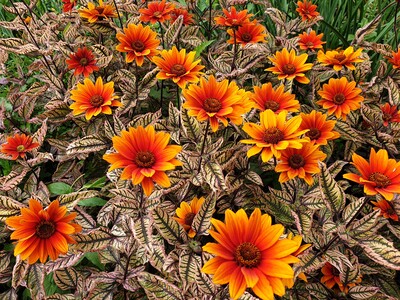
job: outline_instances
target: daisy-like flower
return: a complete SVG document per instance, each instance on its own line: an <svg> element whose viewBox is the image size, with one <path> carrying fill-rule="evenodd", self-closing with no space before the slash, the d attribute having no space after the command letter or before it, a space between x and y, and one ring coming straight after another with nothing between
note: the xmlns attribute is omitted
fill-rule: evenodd
<svg viewBox="0 0 400 300"><path fill-rule="evenodd" d="M63 12L68 12L72 11L72 10L77 4L77 0L62 0L63 4Z"/></svg>
<svg viewBox="0 0 400 300"><path fill-rule="evenodd" d="M110 18L114 18L118 16L115 9L112 5L103 3L103 1L99 0L99 5L97 6L89 1L87 8L83 8L79 11L79 15L83 18L88 19L86 20L90 23L94 23L98 21L108 20Z"/></svg>
<svg viewBox="0 0 400 300"><path fill-rule="evenodd" d="M19 157L23 158L25 157L27 152L29 152L33 150L39 146L39 144L33 141L32 137L24 134L15 134L15 135L7 138L7 143L2 144L1 151L1 153L3 153L9 156L11 156L11 159L14 160L18 159Z"/></svg>
<svg viewBox="0 0 400 300"><path fill-rule="evenodd" d="M182 8L175 8L170 12L171 19L174 23L176 19L180 16L184 17L183 18L183 25L188 25L193 24L194 20L193 19L193 15L189 13L186 9Z"/></svg>
<svg viewBox="0 0 400 300"><path fill-rule="evenodd" d="M88 77L92 72L100 70L98 66L96 66L96 61L92 52L85 47L82 48L78 48L78 50L74 53L70 54L69 59L66 60L67 66L68 64L68 69L74 69L74 76L78 76L78 75L83 73L84 77Z"/></svg>
<svg viewBox="0 0 400 300"><path fill-rule="evenodd" d="M312 63L305 63L308 57L306 53L297 56L295 50L291 49L290 54L285 47L281 52L277 51L273 58L269 57L269 59L274 65L274 67L267 68L266 71L270 71L277 75L279 80L285 79L290 80L296 80L301 83L306 84L311 81L306 77L304 73L312 68Z"/></svg>
<svg viewBox="0 0 400 300"><path fill-rule="evenodd" d="M340 278L340 272L333 266L328 262L327 261L323 267L322 266L321 272L323 273L323 277L321 279L321 283L322 283L327 287L331 289L337 284L341 292L348 293L348 290L352 287L356 286L357 284L361 283L362 279L361 275L359 275L355 281L346 283L346 284L343 283Z"/></svg>
<svg viewBox="0 0 400 300"><path fill-rule="evenodd" d="M171 13L175 7L174 4L170 3L166 3L166 0L161 0L163 1L157 1L149 2L147 8L143 8L139 9L140 14L140 20L143 22L149 22L152 24L159 22L162 23L166 21L167 20L171 19Z"/></svg>
<svg viewBox="0 0 400 300"><path fill-rule="evenodd" d="M45 210L39 201L32 199L29 202L29 208L21 208L21 216L13 216L6 219L5 223L15 230L11 235L11 239L18 241L14 251L14 256L21 255L22 260L28 259L29 264L33 264L39 259L42 263L46 262L49 255L53 261L61 254L66 254L68 250L68 244L73 244L77 242L70 236L81 231L81 226L71 222L76 216L76 212L67 214L67 208L59 206L58 200L53 201Z"/></svg>
<svg viewBox="0 0 400 300"><path fill-rule="evenodd" d="M280 159L282 151L288 148L300 149L303 145L302 143L308 142L308 139L301 139L299 136L307 132L307 130L298 130L301 123L301 117L299 116L294 117L287 121L286 119L288 112L286 111L282 111L277 115L271 110L269 109L260 113L260 125L252 123L244 123L243 130L253 139L241 140L242 143L249 144L256 144L247 151L247 156L250 157L261 152L261 157L263 162L267 162L274 156L278 159Z"/></svg>
<svg viewBox="0 0 400 300"><path fill-rule="evenodd" d="M314 181L311 175L320 173L320 170L318 166L318 161L322 161L326 158L326 154L319 150L319 145L311 143L305 143L301 149L297 149L289 148L282 151L281 154L280 161L275 168L275 171L281 173L279 177L279 182L283 183L296 177L303 179L308 183L306 184L312 185Z"/></svg>
<svg viewBox="0 0 400 300"><path fill-rule="evenodd" d="M272 218L267 214L263 214L257 207L248 219L244 210L240 209L236 214L228 209L225 213L225 223L213 218L211 222L215 229L208 232L219 243L207 243L202 249L216 256L204 264L202 272L213 275L212 281L216 284L229 284L229 291L230 297L236 300L244 293L247 287L252 289L256 296L262 299L274 299L274 294L282 297L285 293L285 286L282 279L293 279L294 272L290 264L299 262L298 258L293 255L299 248L298 242L281 237L284 232L284 227L280 224L272 225Z"/></svg>
<svg viewBox="0 0 400 300"><path fill-rule="evenodd" d="M313 29L310 33L304 32L301 34L299 34L299 39L298 44L301 50L312 50L319 49L323 47L322 45L326 43L322 41L323 33L317 35L315 31Z"/></svg>
<svg viewBox="0 0 400 300"><path fill-rule="evenodd" d="M251 96L250 100L254 101L254 108L258 109L262 111L269 109L275 113L279 113L283 110L290 112L297 112L300 108L299 102L295 99L295 95L288 92L284 92L284 87L285 86L281 85L275 89L273 88L271 83L267 83L260 86L262 87L254 86L254 92Z"/></svg>
<svg viewBox="0 0 400 300"><path fill-rule="evenodd" d="M205 121L209 120L211 127L214 132L218 130L220 120L225 127L228 126L228 119L238 126L242 123L242 115L250 110L248 97L248 93L241 89L240 90L234 81L230 82L226 79L218 83L214 76L210 76L208 80L204 78L200 78L200 84L198 85L191 84L188 88L182 90L182 94L186 100L182 107L188 109L188 113L190 116L194 116L200 121Z"/></svg>
<svg viewBox="0 0 400 300"><path fill-rule="evenodd" d="M375 206L374 209L375 210L381 209L381 213L380 215L387 219L389 219L389 218L395 221L399 221L399 217L396 212L391 203L384 199L382 199L378 201L371 201L371 203Z"/></svg>
<svg viewBox="0 0 400 300"><path fill-rule="evenodd" d="M265 37L268 35L264 32L266 31L264 26L260 24L256 20L246 23L241 26L236 30L232 29L228 29L227 32L231 37L227 42L230 44L234 44L234 34L236 38L236 43L240 43L243 46L250 43L252 44L260 42L265 42Z"/></svg>
<svg viewBox="0 0 400 300"><path fill-rule="evenodd" d="M121 180L131 180L134 185L141 184L146 197L150 195L154 189L154 182L164 188L170 187L171 183L165 171L172 170L177 166L181 166L183 164L174 157L181 151L182 147L177 145L168 145L170 138L170 134L163 132L156 132L153 126L150 125L144 128L140 126L137 128L129 128L129 132L125 130L121 131L121 136L116 136L112 138L114 148L117 153L105 154L102 158L111 164L109 172L115 169L122 168Z"/></svg>
<svg viewBox="0 0 400 300"><path fill-rule="evenodd" d="M390 57L386 57L392 65L394 70L400 68L400 47L397 52L392 51L392 56Z"/></svg>
<svg viewBox="0 0 400 300"><path fill-rule="evenodd" d="M363 91L359 88L356 88L356 82L354 81L348 82L347 78L343 77L339 79L330 78L328 84L324 84L322 90L317 93L323 98L315 103L320 104L323 108L328 110L328 115L335 114L336 118L346 120L346 116L352 111L360 108L360 104L365 98L359 94Z"/></svg>
<svg viewBox="0 0 400 300"><path fill-rule="evenodd" d="M382 112L382 118L384 122L384 126L388 126L390 122L396 122L396 123L400 122L400 113L398 110L396 105L392 106L388 103L384 103L386 104L380 107Z"/></svg>
<svg viewBox="0 0 400 300"><path fill-rule="evenodd" d="M354 63L362 62L364 60L360 58L361 53L363 49L360 48L354 52L354 48L351 46L343 50L339 50L327 51L325 54L322 50L318 51L317 59L320 63L325 66L333 66L334 70L338 71L342 70L343 66L345 66L351 70L355 70Z"/></svg>
<svg viewBox="0 0 400 300"><path fill-rule="evenodd" d="M174 45L172 50L163 50L161 53L161 57L155 57L151 60L160 68L160 72L157 74L157 78L163 80L168 79L172 79L180 88L184 88L188 83L197 83L202 72L199 71L205 67L199 63L202 61L199 59L195 60L196 51L192 51L186 54L186 49L182 49L179 51Z"/></svg>
<svg viewBox="0 0 400 300"><path fill-rule="evenodd" d="M203 197L198 198L194 197L190 203L189 205L186 201L181 202L180 207L176 209L176 213L177 217L173 217L178 223L182 225L185 230L188 231L188 235L190 238L194 238L196 234L195 230L191 227L191 226L193 222L194 218L200 210L202 205L205 200Z"/></svg>
<svg viewBox="0 0 400 300"><path fill-rule="evenodd" d="M122 106L122 103L115 99L119 98L114 95L114 82L110 82L105 84L104 85L101 77L98 77L94 84L89 78L85 78L84 84L78 83L77 88L71 91L70 99L76 101L69 106L73 111L73 115L78 115L82 113L85 113L86 120L90 120L93 116L97 116L101 113L108 114L112 114L111 107L117 107Z"/></svg>
<svg viewBox="0 0 400 300"><path fill-rule="evenodd" d="M315 143L319 145L326 145L329 140L338 139L340 136L339 132L333 131L336 121L332 120L326 120L327 116L314 110L307 114L301 113L302 122L298 130L304 130L308 129L310 130L304 134L310 139L310 141Z"/></svg>
<svg viewBox="0 0 400 300"><path fill-rule="evenodd" d="M392 200L394 196L394 193L400 193L400 162L398 162L394 159L389 159L387 151L382 149L377 152L371 147L370 157L368 162L362 157L354 153L352 156L352 163L361 175L350 173L344 174L343 177L347 179L358 183L364 185L364 193L368 195L377 195L378 193L383 196L387 200Z"/></svg>
<svg viewBox="0 0 400 300"><path fill-rule="evenodd" d="M246 23L250 22L249 18L253 15L252 14L248 14L246 10L241 11L237 12L235 7L231 6L229 11L225 9L223 9L224 16L218 16L213 19L215 20L217 25L238 28L236 27L242 26Z"/></svg>
<svg viewBox="0 0 400 300"><path fill-rule="evenodd" d="M319 16L319 12L316 11L317 7L317 5L312 4L312 2L308 0L304 0L302 1L298 1L296 10L302 18L303 21L310 21L314 19L318 16Z"/></svg>
<svg viewBox="0 0 400 300"><path fill-rule="evenodd" d="M156 38L157 33L148 26L143 27L142 23L138 25L133 24L129 24L127 28L124 28L124 33L117 33L116 36L120 44L117 45L116 48L119 52L126 52L126 62L129 63L136 61L137 66L142 66L145 57L150 59L159 53L157 49L161 41Z"/></svg>

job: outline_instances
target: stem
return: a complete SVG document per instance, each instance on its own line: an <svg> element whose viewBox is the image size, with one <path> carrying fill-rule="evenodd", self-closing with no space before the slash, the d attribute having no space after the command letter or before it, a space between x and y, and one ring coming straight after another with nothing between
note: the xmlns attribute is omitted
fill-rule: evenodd
<svg viewBox="0 0 400 300"><path fill-rule="evenodd" d="M207 122L206 127L204 134L201 150L200 155L200 157L198 169L197 171L200 172L201 166L202 161L205 148L206 141L209 129L210 120L208 118Z"/></svg>
<svg viewBox="0 0 400 300"><path fill-rule="evenodd" d="M397 24L397 15L399 10L400 4L400 2L397 1L397 4L395 9L394 24L394 32L396 47L395 49L398 50L398 41Z"/></svg>
<svg viewBox="0 0 400 300"><path fill-rule="evenodd" d="M232 28L233 32L233 38L234 42L233 47L233 57L231 67L231 71L232 73L235 68L236 62L237 47L236 34L236 29L234 28Z"/></svg>
<svg viewBox="0 0 400 300"><path fill-rule="evenodd" d="M160 21L158 21L159 26L160 28L161 40L163 49L165 48L164 37L164 31L162 25Z"/></svg>
<svg viewBox="0 0 400 300"><path fill-rule="evenodd" d="M177 106L179 111L181 111L181 102L180 93L180 89L177 85L176 95L177 99ZM179 128L181 128L181 119L179 116Z"/></svg>
<svg viewBox="0 0 400 300"><path fill-rule="evenodd" d="M208 38L209 42L211 40L212 26L212 10L213 0L209 0L209 15L208 22L209 26L208 31Z"/></svg>
<svg viewBox="0 0 400 300"><path fill-rule="evenodd" d="M115 6L118 17L120 23L120 27L122 31L123 29L123 25L122 21L118 8L117 4L115 0L113 0L114 6Z"/></svg>

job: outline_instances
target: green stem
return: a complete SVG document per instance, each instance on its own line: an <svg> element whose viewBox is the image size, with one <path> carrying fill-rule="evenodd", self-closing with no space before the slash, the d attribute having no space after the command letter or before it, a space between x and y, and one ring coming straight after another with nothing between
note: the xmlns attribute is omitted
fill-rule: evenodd
<svg viewBox="0 0 400 300"><path fill-rule="evenodd" d="M208 119L206 126L205 132L204 133L202 145L200 154L200 158L199 162L198 169L197 171L200 172L201 166L202 161L205 148L205 146L209 130L210 120Z"/></svg>

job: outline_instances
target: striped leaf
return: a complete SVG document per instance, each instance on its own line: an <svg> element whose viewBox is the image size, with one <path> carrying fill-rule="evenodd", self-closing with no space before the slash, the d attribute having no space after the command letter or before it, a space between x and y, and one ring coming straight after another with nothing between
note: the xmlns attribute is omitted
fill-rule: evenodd
<svg viewBox="0 0 400 300"><path fill-rule="evenodd" d="M145 127L151 124L152 124L156 123L161 116L161 110L159 110L154 113L148 113L139 115L135 117L134 118L129 124L129 127L134 127L136 128L140 126Z"/></svg>
<svg viewBox="0 0 400 300"><path fill-rule="evenodd" d="M113 236L107 231L109 230L102 229L98 229L93 231L88 234L77 234L75 237L76 242L77 240L77 244L72 246L76 249L87 252L92 252L104 249L105 248L109 245L113 238Z"/></svg>
<svg viewBox="0 0 400 300"><path fill-rule="evenodd" d="M48 261L45 265L46 273L54 272L55 271L61 269L70 267L74 265L81 259L84 254L85 253L72 254L71 253L64 255L60 255L56 260L52 261L53 260Z"/></svg>
<svg viewBox="0 0 400 300"><path fill-rule="evenodd" d="M301 200L302 205L306 206L309 209L315 210L323 208L326 205L324 200L322 199L321 194L319 189L313 189L313 190L307 193L300 198Z"/></svg>
<svg viewBox="0 0 400 300"><path fill-rule="evenodd" d="M206 182L210 185L211 189L215 192L217 191L226 190L227 189L222 169L220 165L216 163L208 161L204 164L204 168L202 170L202 175Z"/></svg>
<svg viewBox="0 0 400 300"><path fill-rule="evenodd" d="M0 221L4 222L6 218L16 215L20 214L20 209L26 206L23 205L23 204L9 197L0 195Z"/></svg>
<svg viewBox="0 0 400 300"><path fill-rule="evenodd" d="M75 192L63 195L60 195L58 199L59 199L60 205L66 206L68 208L66 209L71 209L75 207L78 203L79 201L97 196L99 192L95 191L89 191L91 190L87 191Z"/></svg>
<svg viewBox="0 0 400 300"><path fill-rule="evenodd" d="M355 299L369 299L379 291L379 288L377 287L365 286L355 286L350 288L347 294L348 295L352 298Z"/></svg>
<svg viewBox="0 0 400 300"><path fill-rule="evenodd" d="M72 267L70 268L66 268L55 271L53 274L54 281L59 288L63 290L75 289L76 285L77 285L78 275L77 271L73 268Z"/></svg>
<svg viewBox="0 0 400 300"><path fill-rule="evenodd" d="M393 243L387 240L381 236L374 236L367 240L360 240L359 245L363 249L365 254L371 259L377 263L388 268L396 270L400 270L400 251L393 246Z"/></svg>
<svg viewBox="0 0 400 300"><path fill-rule="evenodd" d="M108 148L109 144L109 140L97 134L93 134L93 135L86 136L78 140L73 142L67 147L66 152L69 155L96 152L100 151L100 150Z"/></svg>
<svg viewBox="0 0 400 300"><path fill-rule="evenodd" d="M42 299L45 297L44 280L45 275L44 266L43 264L36 264L38 263L31 265L28 272L26 282L29 289L31 293L31 297L34 299Z"/></svg>
<svg viewBox="0 0 400 300"><path fill-rule="evenodd" d="M216 200L216 196L214 195L209 196L211 197L206 198L201 207L199 211L195 216L193 220L191 228L192 227L195 231L197 236L198 235L206 235L211 226L211 220L213 213L215 210Z"/></svg>
<svg viewBox="0 0 400 300"><path fill-rule="evenodd" d="M26 260L21 260L20 256L17 256L16 259L15 265L14 265L12 273L12 280L11 284L13 288L17 288L18 286L22 284L28 271L30 266Z"/></svg>
<svg viewBox="0 0 400 300"><path fill-rule="evenodd" d="M1 293L0 294L0 299L7 300L18 300L18 296L15 289L9 289L8 291Z"/></svg>
<svg viewBox="0 0 400 300"><path fill-rule="evenodd" d="M363 197L350 202L350 204L345 207L342 213L342 217L343 223L347 224L356 214L364 202L365 201L365 197Z"/></svg>
<svg viewBox="0 0 400 300"><path fill-rule="evenodd" d="M177 243L183 243L183 238L186 234L183 228L171 217L162 209L158 207L152 211L152 214L156 227L160 233L169 243L173 245Z"/></svg>
<svg viewBox="0 0 400 300"><path fill-rule="evenodd" d="M166 255L165 250L162 246L155 244L154 244L148 250L150 255L149 258L150 264L155 268L161 272L164 272L163 267L167 258Z"/></svg>
<svg viewBox="0 0 400 300"><path fill-rule="evenodd" d="M203 273L199 270L200 271L196 272L196 283L200 290L204 293L208 295L214 295L216 290L215 286L212 282L209 276Z"/></svg>
<svg viewBox="0 0 400 300"><path fill-rule="evenodd" d="M139 283L143 288L147 294L149 294L157 299L162 300L184 300L184 297L181 291L182 290L171 283L160 277L146 272L139 273L138 279Z"/></svg>
<svg viewBox="0 0 400 300"><path fill-rule="evenodd" d="M184 250L180 256L179 259L179 270L180 278L182 279L184 287L191 283L196 282L196 278L198 277L198 272L200 272L201 261L200 256L189 250Z"/></svg>
<svg viewBox="0 0 400 300"><path fill-rule="evenodd" d="M152 221L149 217L145 216L144 216L135 221L133 234L134 232L134 237L138 240L140 244L150 247L150 246L153 242L152 231Z"/></svg>
<svg viewBox="0 0 400 300"><path fill-rule="evenodd" d="M369 235L374 232L378 230L377 226L376 226L379 220L380 211L378 210L374 210L374 211L363 217L363 218L352 223L349 229L350 233L353 237L359 237L367 235Z"/></svg>
<svg viewBox="0 0 400 300"><path fill-rule="evenodd" d="M184 131L184 136L189 139L196 142L201 141L199 140L203 137L202 136L199 123L196 118L189 116L187 110L182 110L181 115L182 119L182 123Z"/></svg>
<svg viewBox="0 0 400 300"><path fill-rule="evenodd" d="M324 286L320 283L309 283L311 284L307 284L306 287L310 294L314 296L319 300L332 299L331 295L330 294Z"/></svg>

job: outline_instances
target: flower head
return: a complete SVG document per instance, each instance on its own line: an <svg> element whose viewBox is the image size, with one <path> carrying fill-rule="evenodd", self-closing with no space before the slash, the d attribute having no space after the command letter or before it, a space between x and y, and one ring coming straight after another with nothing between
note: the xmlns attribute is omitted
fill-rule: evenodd
<svg viewBox="0 0 400 300"><path fill-rule="evenodd" d="M117 33L116 37L120 43L116 46L116 50L127 53L126 58L126 62L129 63L135 61L138 66L142 66L145 57L150 59L159 53L157 49L161 41L156 38L157 33L148 26L143 27L142 23L138 25L133 24L129 24L127 28L124 28L124 33Z"/></svg>
<svg viewBox="0 0 400 300"><path fill-rule="evenodd" d="M83 8L79 11L79 15L83 18L86 18L89 23L94 23L98 21L108 20L110 18L114 18L118 16L115 9L112 5L103 3L103 1L99 0L99 6L94 6L96 5L90 2L89 2L87 8Z"/></svg>
<svg viewBox="0 0 400 300"><path fill-rule="evenodd" d="M228 29L227 32L231 37L227 42L234 45L236 37L236 43L240 43L243 46L250 43L252 44L260 42L265 42L265 38L267 35L265 32L266 30L264 26L258 23L255 19L254 21L246 23L241 26L236 30L232 29ZM234 37L235 34L235 39Z"/></svg>
<svg viewBox="0 0 400 300"><path fill-rule="evenodd" d="M63 4L63 12L68 12L72 11L73 7L75 7L77 5L77 1L79 0L62 0Z"/></svg>
<svg viewBox="0 0 400 300"><path fill-rule="evenodd" d="M352 163L361 175L350 173L344 174L343 177L347 179L358 183L364 185L364 193L368 195L375 195L379 193L381 195L387 200L392 200L394 196L394 193L400 193L400 162L398 162L394 159L389 159L387 151L382 149L377 152L371 147L370 157L368 162L362 157L354 153L352 156Z"/></svg>
<svg viewBox="0 0 400 300"><path fill-rule="evenodd" d="M303 2L298 0L297 5L298 6L296 10L300 15L301 16L303 21L310 21L316 18L319 14L320 13L316 11L317 7L317 5L312 4L312 2L308 0L303 0Z"/></svg>
<svg viewBox="0 0 400 300"><path fill-rule="evenodd" d="M13 216L6 219L6 224L15 230L11 235L11 239L18 241L14 251L14 256L21 255L22 260L28 259L29 264L33 264L39 259L42 263L46 262L49 255L52 260L58 259L59 254L66 254L68 250L68 244L77 243L70 235L77 233L81 231L81 226L71 222L76 216L76 212L67 214L67 207L59 207L59 201L55 199L45 210L39 201L32 199L29 202L29 208L21 208L21 216Z"/></svg>
<svg viewBox="0 0 400 300"><path fill-rule="evenodd" d="M144 22L149 22L152 24L159 22L162 23L166 21L167 20L171 19L171 13L175 7L174 4L170 3L166 3L166 0L161 0L163 1L155 1L149 2L147 8L143 8L139 9L140 14L140 20Z"/></svg>
<svg viewBox="0 0 400 300"><path fill-rule="evenodd" d="M340 274L339 270L338 270L328 262L327 261L323 267L322 266L321 272L323 273L323 277L321 278L321 282L327 287L331 289L337 284L341 292L348 293L348 292L350 288L355 286L362 281L362 278L360 274L355 280L351 282L347 282L346 284L341 281Z"/></svg>
<svg viewBox="0 0 400 300"><path fill-rule="evenodd" d="M188 25L193 24L193 15L189 13L186 9L182 8L175 8L170 12L171 19L174 23L176 19L180 16L184 17L183 18L183 25Z"/></svg>
<svg viewBox="0 0 400 300"><path fill-rule="evenodd" d="M392 204L386 200L384 199L382 199L378 201L371 201L371 203L375 206L374 209L375 210L381 209L381 213L380 215L387 219L389 219L389 218L395 221L397 221L399 220L399 216L397 214Z"/></svg>
<svg viewBox="0 0 400 300"><path fill-rule="evenodd" d="M152 61L162 70L157 74L157 78L162 80L167 79L172 79L179 87L183 88L189 83L197 83L201 74L200 70L201 70L205 67L199 63L202 61L199 59L195 60L196 51L192 51L186 54L186 49L181 49L179 52L174 45L172 50L163 50L161 53L161 57L154 57Z"/></svg>
<svg viewBox="0 0 400 300"><path fill-rule="evenodd" d="M285 228L280 224L272 225L272 219L268 214L262 214L258 208L253 211L249 219L243 209L235 213L228 209L225 213L225 223L215 219L211 221L215 229L208 232L219 243L207 243L202 249L216 256L203 265L202 272L213 275L212 281L216 284L229 284L229 291L230 297L236 300L244 293L248 286L260 299L273 299L275 294L282 297L285 293L284 279L293 279L294 272L290 264L299 262L298 258L293 255L300 247L296 241L281 237Z"/></svg>
<svg viewBox="0 0 400 300"><path fill-rule="evenodd" d="M100 70L98 66L96 66L96 61L92 52L85 47L82 48L78 48L78 50L74 53L70 54L69 59L66 60L67 66L68 64L68 69L74 69L74 76L78 76L78 75L83 73L84 77L88 77L92 72Z"/></svg>
<svg viewBox="0 0 400 300"><path fill-rule="evenodd" d="M317 58L320 63L325 66L333 66L334 70L338 71L342 70L343 66L345 66L351 70L355 70L355 66L352 64L355 63L361 62L364 60L360 58L361 53L363 49L360 48L354 52L354 48L351 46L343 50L338 50L328 51L327 50L325 54L321 49L318 53Z"/></svg>
<svg viewBox="0 0 400 300"><path fill-rule="evenodd" d="M396 105L392 106L388 103L385 103L385 105L381 106L382 116L384 126L388 126L390 124L388 123L394 122L399 123L400 121L400 113L398 110Z"/></svg>
<svg viewBox="0 0 400 300"><path fill-rule="evenodd" d="M250 21L249 18L253 15L247 13L247 10L245 10L237 12L235 7L231 6L229 11L225 9L223 9L224 16L218 16L213 19L215 20L217 25L231 27L237 27L242 26Z"/></svg>
<svg viewBox="0 0 400 300"><path fill-rule="evenodd" d="M137 128L129 128L129 132L125 130L121 131L121 136L116 136L112 138L114 148L117 153L105 154L102 158L111 164L109 171L120 168L124 168L120 179L127 180L131 180L134 185L141 184L146 196L150 195L154 189L154 182L164 188L168 187L172 184L164 171L173 170L176 166L180 166L183 164L174 157L180 152L182 147L177 145L168 145L170 138L170 134L163 132L156 132L153 126L150 125L144 128L140 126Z"/></svg>
<svg viewBox="0 0 400 300"><path fill-rule="evenodd" d="M325 109L327 109L329 115L335 114L336 118L341 118L345 120L350 111L356 110L360 107L360 103L364 100L364 96L358 95L363 91L359 88L356 88L356 82L354 81L349 82L345 77L338 79L331 78L328 83L329 84L324 84L322 90L317 93L323 98L315 103L321 105Z"/></svg>
<svg viewBox="0 0 400 300"><path fill-rule="evenodd" d="M97 116L101 113L108 114L112 114L111 107L117 107L122 106L122 103L115 99L119 98L113 95L114 93L114 82L110 82L105 84L104 85L101 77L98 77L94 84L89 78L85 78L84 84L78 83L77 88L71 91L70 99L75 101L70 107L73 111L73 115L78 115L82 113L85 113L86 120L90 120L93 116Z"/></svg>
<svg viewBox="0 0 400 300"><path fill-rule="evenodd" d="M202 205L205 200L203 197L198 198L194 197L190 203L189 205L186 201L181 202L180 207L176 209L176 213L177 217L173 217L177 222L181 224L186 231L189 231L188 236L192 239L196 234L195 230L191 227L191 226L193 222L194 218L200 210Z"/></svg>
<svg viewBox="0 0 400 300"><path fill-rule="evenodd" d="M33 141L32 137L24 134L15 134L14 136L10 137L7 138L7 143L2 144L1 151L3 153L7 155L11 156L11 159L14 160L18 159L18 157L24 158L25 157L27 152L31 151L39 146L39 144Z"/></svg>
<svg viewBox="0 0 400 300"><path fill-rule="evenodd" d="M400 47L397 52L392 51L392 57L386 57L392 65L394 70L400 68Z"/></svg>
<svg viewBox="0 0 400 300"><path fill-rule="evenodd" d="M303 130L307 129L310 130L304 134L309 138L311 142L314 142L319 145L326 145L329 140L338 139L340 136L339 132L333 131L336 121L332 120L326 120L327 116L314 110L307 114L301 113L302 122L298 130Z"/></svg>
<svg viewBox="0 0 400 300"><path fill-rule="evenodd" d="M214 76L210 76L208 80L204 78L200 78L200 84L196 85L192 84L181 92L186 101L183 105L183 108L188 109L188 114L191 116L195 116L200 121L204 121L209 120L211 127L214 132L218 130L220 120L224 126L228 126L228 119L237 125L242 124L242 115L246 113L250 108L248 105L248 96L246 91L239 89L235 82L230 82L226 79L220 82L217 81Z"/></svg>
<svg viewBox="0 0 400 300"><path fill-rule="evenodd" d="M298 44L302 50L312 50L319 49L323 47L322 45L326 43L327 42L322 42L323 33L317 35L315 31L313 29L310 33L304 32L301 34L299 34L299 39Z"/></svg>
<svg viewBox="0 0 400 300"><path fill-rule="evenodd" d="M260 125L252 123L244 123L243 130L253 139L241 140L242 143L249 144L256 144L247 151L247 156L250 157L261 152L261 157L263 162L268 162L274 155L278 160L281 156L281 152L288 148L294 148L298 149L302 148L304 142L308 142L308 139L302 139L298 137L308 131L306 130L299 131L299 127L301 123L301 117L299 116L294 117L289 120L286 120L288 112L286 111L282 111L277 115L270 109L260 113Z"/></svg>
<svg viewBox="0 0 400 300"><path fill-rule="evenodd" d="M269 59L274 65L274 67L267 68L266 70L278 75L279 80L285 79L290 80L294 79L301 83L306 84L311 81L306 77L304 73L312 68L312 63L305 63L308 57L307 53L297 56L295 50L291 49L290 54L285 47L281 52L277 51L273 58L270 57Z"/></svg>

